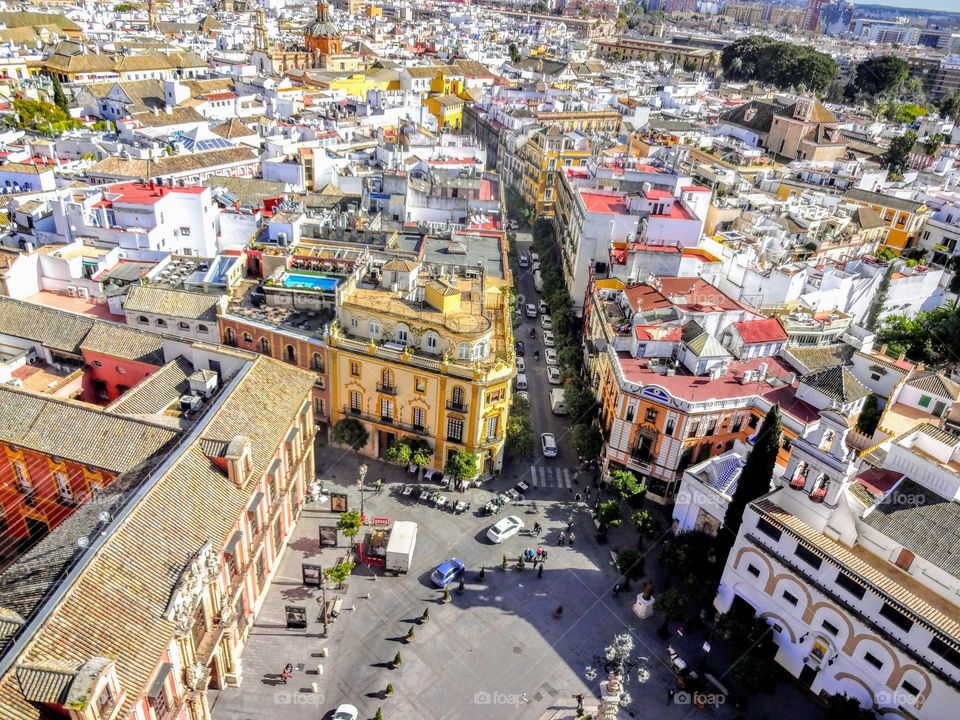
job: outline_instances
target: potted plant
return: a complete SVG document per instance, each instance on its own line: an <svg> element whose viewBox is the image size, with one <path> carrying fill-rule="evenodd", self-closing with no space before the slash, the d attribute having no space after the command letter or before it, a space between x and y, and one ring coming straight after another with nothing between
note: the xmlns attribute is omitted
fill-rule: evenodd
<svg viewBox="0 0 960 720"><path fill-rule="evenodd" d="M503 570L507 570L508 568L508 560L506 555L504 553L502 560L501 566Z"/></svg>
<svg viewBox="0 0 960 720"><path fill-rule="evenodd" d="M420 619L421 623L425 623L428 622L429 618L429 608L425 608L422 614Z"/></svg>
<svg viewBox="0 0 960 720"><path fill-rule="evenodd" d="M415 634L413 626L411 626L406 634L405 639L407 643L412 642L415 638Z"/></svg>
<svg viewBox="0 0 960 720"><path fill-rule="evenodd" d="M451 598L450 593L448 587L445 586L442 598L443 603L445 603L449 602Z"/></svg>
<svg viewBox="0 0 960 720"><path fill-rule="evenodd" d="M457 593L461 595L465 592L465 584L463 579L461 576L457 590Z"/></svg>
<svg viewBox="0 0 960 720"><path fill-rule="evenodd" d="M390 683L388 683L385 689L385 695L386 697L390 697L394 694L395 690L393 685Z"/></svg>
<svg viewBox="0 0 960 720"><path fill-rule="evenodd" d="M382 712L380 708L378 708L374 717L374 720L383 720Z"/></svg>
<svg viewBox="0 0 960 720"><path fill-rule="evenodd" d="M398 650L392 662L392 668L399 668L402 664L402 659L401 654Z"/></svg>

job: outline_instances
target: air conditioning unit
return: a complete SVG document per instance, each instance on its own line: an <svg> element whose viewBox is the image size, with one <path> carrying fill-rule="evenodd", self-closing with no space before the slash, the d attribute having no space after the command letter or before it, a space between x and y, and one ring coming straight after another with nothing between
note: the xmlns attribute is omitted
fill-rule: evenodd
<svg viewBox="0 0 960 720"><path fill-rule="evenodd" d="M199 408L203 401L203 400L200 396L190 395L185 395L180 397L179 405L181 410L185 412L192 412Z"/></svg>
<svg viewBox="0 0 960 720"><path fill-rule="evenodd" d="M88 289L83 287L77 287L77 297L84 299L89 299L90 295Z"/></svg>
<svg viewBox="0 0 960 720"><path fill-rule="evenodd" d="M76 298L78 289L76 286L68 286L67 291L68 296Z"/></svg>

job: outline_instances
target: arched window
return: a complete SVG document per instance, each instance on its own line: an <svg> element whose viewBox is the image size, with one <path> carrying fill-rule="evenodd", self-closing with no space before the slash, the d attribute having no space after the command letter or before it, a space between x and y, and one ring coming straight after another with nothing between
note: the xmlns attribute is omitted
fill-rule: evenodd
<svg viewBox="0 0 960 720"><path fill-rule="evenodd" d="M178 324L180 329L189 331L190 327L189 323L182 321L181 320Z"/></svg>
<svg viewBox="0 0 960 720"><path fill-rule="evenodd" d="M483 358L486 354L486 344L483 342L478 342L473 348L473 352L472 356L474 360L478 360Z"/></svg>
<svg viewBox="0 0 960 720"><path fill-rule="evenodd" d="M260 352L267 355L271 355L271 347L270 340L263 336L260 340Z"/></svg>
<svg viewBox="0 0 960 720"><path fill-rule="evenodd" d="M409 343L409 332L408 328L404 325L399 325L395 332L395 340L400 343L405 344Z"/></svg>
<svg viewBox="0 0 960 720"><path fill-rule="evenodd" d="M231 328L227 328L225 331L225 340L227 344L234 345L236 344L236 338L235 331Z"/></svg>
<svg viewBox="0 0 960 720"><path fill-rule="evenodd" d="M204 334L208 333L208 329L207 325L203 324L198 324L197 329L199 333L203 333Z"/></svg>
<svg viewBox="0 0 960 720"><path fill-rule="evenodd" d="M157 319L155 324L159 327L167 327L167 322L163 319Z"/></svg>
<svg viewBox="0 0 960 720"><path fill-rule="evenodd" d="M285 358L287 362L294 364L297 362L297 355L295 347L292 345L287 345L285 349Z"/></svg>
<svg viewBox="0 0 960 720"><path fill-rule="evenodd" d="M138 323L143 324L149 324L149 319L148 317L144 315L140 315L138 318Z"/></svg>
<svg viewBox="0 0 960 720"><path fill-rule="evenodd" d="M439 353L439 336L435 333L431 331L425 335L423 343L423 349L428 352L435 353Z"/></svg>
<svg viewBox="0 0 960 720"><path fill-rule="evenodd" d="M470 348L469 344L464 342L458 345L458 358L462 360L467 360L470 356Z"/></svg>
<svg viewBox="0 0 960 720"><path fill-rule="evenodd" d="M244 332L242 336L243 341L246 343L250 343L253 341L253 337L251 333L247 332Z"/></svg>

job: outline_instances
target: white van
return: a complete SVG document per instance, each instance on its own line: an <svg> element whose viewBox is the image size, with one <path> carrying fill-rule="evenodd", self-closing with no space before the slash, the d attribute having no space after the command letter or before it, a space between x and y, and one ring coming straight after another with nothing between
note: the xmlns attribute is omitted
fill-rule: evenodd
<svg viewBox="0 0 960 720"><path fill-rule="evenodd" d="M543 286L542 277L540 271L536 270L533 275L534 281L534 287L537 292L542 292Z"/></svg>
<svg viewBox="0 0 960 720"><path fill-rule="evenodd" d="M556 415L568 415L567 410L565 405L564 390L560 388L553 388L550 393L551 408L553 413Z"/></svg>
<svg viewBox="0 0 960 720"><path fill-rule="evenodd" d="M385 570L396 575L409 572L411 566L417 535L417 523L409 521L395 521L386 546L385 565Z"/></svg>
<svg viewBox="0 0 960 720"><path fill-rule="evenodd" d="M527 378L526 373L519 373L516 377L516 391L526 391L528 387Z"/></svg>

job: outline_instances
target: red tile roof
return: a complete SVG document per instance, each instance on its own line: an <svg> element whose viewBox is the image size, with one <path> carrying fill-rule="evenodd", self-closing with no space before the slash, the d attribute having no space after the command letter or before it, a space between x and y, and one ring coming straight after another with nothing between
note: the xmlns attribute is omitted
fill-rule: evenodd
<svg viewBox="0 0 960 720"><path fill-rule="evenodd" d="M627 287L623 291L631 307L634 312L643 311L648 311L660 308L667 308L672 305L667 298L650 285L644 283Z"/></svg>
<svg viewBox="0 0 960 720"><path fill-rule="evenodd" d="M142 205L154 205L161 199L172 193L185 194L200 194L208 189L202 186L186 187L172 187L168 185L161 185L146 183L129 182L111 185L104 190L108 193L120 196L112 199L114 203L124 203Z"/></svg>
<svg viewBox="0 0 960 720"><path fill-rule="evenodd" d="M675 297L683 299L682 307L695 311L718 311L744 309L744 305L731 298L714 286L698 277L661 277L656 278L660 283L660 290L663 295L669 298Z"/></svg>
<svg viewBox="0 0 960 720"><path fill-rule="evenodd" d="M680 202L673 202L668 212L657 214L651 214L652 217L665 218L669 218L679 220L690 220L694 217Z"/></svg>
<svg viewBox="0 0 960 720"><path fill-rule="evenodd" d="M774 318L757 320L734 323L734 326L746 344L778 342L788 340L788 335L778 319Z"/></svg>
<svg viewBox="0 0 960 720"><path fill-rule="evenodd" d="M649 199L673 199L673 194L667 190L659 189L651 189L644 192L645 197Z"/></svg>
<svg viewBox="0 0 960 720"><path fill-rule="evenodd" d="M588 212L611 214L628 214L628 209L625 200L624 194L583 189L579 192Z"/></svg>
<svg viewBox="0 0 960 720"><path fill-rule="evenodd" d="M688 186L682 186L681 190L685 192L712 192L710 188L700 186L690 185Z"/></svg>

